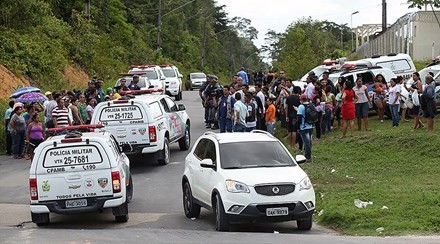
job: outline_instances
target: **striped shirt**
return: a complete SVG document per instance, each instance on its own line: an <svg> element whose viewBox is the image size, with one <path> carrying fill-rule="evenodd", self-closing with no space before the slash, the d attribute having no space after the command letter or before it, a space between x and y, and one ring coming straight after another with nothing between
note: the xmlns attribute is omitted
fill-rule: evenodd
<svg viewBox="0 0 440 244"><path fill-rule="evenodd" d="M60 109L57 107L55 107L52 111L52 115L53 119L56 119L58 128L62 127L66 127L69 126L68 120L69 116L69 110L68 108L64 108Z"/></svg>

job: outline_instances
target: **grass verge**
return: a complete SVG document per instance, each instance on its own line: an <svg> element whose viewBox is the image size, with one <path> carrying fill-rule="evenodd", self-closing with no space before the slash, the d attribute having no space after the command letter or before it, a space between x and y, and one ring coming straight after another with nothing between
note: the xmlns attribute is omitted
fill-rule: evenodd
<svg viewBox="0 0 440 244"><path fill-rule="evenodd" d="M315 218L320 224L349 235L394 235L417 234L438 234L440 230L440 195L439 191L440 161L440 131L439 126L440 120L436 120L434 133L428 134L424 128L411 132L412 121L403 123L397 128L391 128L391 120L386 120L384 124L379 122L377 116L369 118L371 131L356 132L354 137L339 139L342 131L336 130L323 136L319 141L314 140L312 150L313 162L301 166L307 173L314 184L316 195L316 212L324 211L321 215L315 214ZM287 147L287 132L283 128L278 128L277 135ZM374 202L365 208L357 208L354 204L355 199ZM302 153L297 150L291 150L293 155ZM383 227L385 231L375 232L378 227ZM381 209L384 205L389 209Z"/></svg>

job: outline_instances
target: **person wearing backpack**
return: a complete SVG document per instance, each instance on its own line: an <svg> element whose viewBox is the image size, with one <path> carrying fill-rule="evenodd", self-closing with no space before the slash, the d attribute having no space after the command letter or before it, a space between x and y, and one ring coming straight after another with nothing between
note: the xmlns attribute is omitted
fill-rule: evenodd
<svg viewBox="0 0 440 244"><path fill-rule="evenodd" d="M298 107L296 127L299 128L305 151L305 156L308 162L312 160L311 154L312 146L312 139L313 125L317 122L318 118L318 114L316 110L314 105L308 102L308 96L305 94L301 94L300 99L301 105Z"/></svg>

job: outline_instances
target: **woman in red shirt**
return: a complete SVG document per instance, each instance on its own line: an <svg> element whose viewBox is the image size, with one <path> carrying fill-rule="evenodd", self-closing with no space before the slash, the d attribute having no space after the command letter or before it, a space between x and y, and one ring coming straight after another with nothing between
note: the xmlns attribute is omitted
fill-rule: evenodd
<svg viewBox="0 0 440 244"><path fill-rule="evenodd" d="M350 126L350 133L352 137L354 133L354 118L356 118L355 111L355 103L358 99L358 97L353 90L353 84L349 80L345 81L343 85L344 89L342 97L342 108L341 106L342 118L343 122L342 135L341 139L346 137L346 133L348 125Z"/></svg>

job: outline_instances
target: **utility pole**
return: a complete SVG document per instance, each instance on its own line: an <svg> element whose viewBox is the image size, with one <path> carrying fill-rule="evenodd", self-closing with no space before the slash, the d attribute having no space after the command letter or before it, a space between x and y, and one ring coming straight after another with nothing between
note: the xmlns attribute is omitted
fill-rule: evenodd
<svg viewBox="0 0 440 244"><path fill-rule="evenodd" d="M158 27L156 28L158 28L157 33L157 50L160 50L161 48L161 36L160 38L161 32L161 0L158 0L158 24L157 22Z"/></svg>
<svg viewBox="0 0 440 244"><path fill-rule="evenodd" d="M343 51L343 28L341 24L341 32L340 37L341 51Z"/></svg>
<svg viewBox="0 0 440 244"><path fill-rule="evenodd" d="M355 51L353 41L354 37L353 36L353 22L352 24L353 15L360 13L358 12L360 11L356 11L352 13L351 14L351 26L350 24L351 30L351 52Z"/></svg>
<svg viewBox="0 0 440 244"><path fill-rule="evenodd" d="M204 68L205 60L205 54L206 38L206 24L207 18L205 15L204 17L203 29L203 33L202 50L202 64L201 62L202 69Z"/></svg>
<svg viewBox="0 0 440 244"><path fill-rule="evenodd" d="M386 0L382 0L382 32L385 32L387 29L387 7Z"/></svg>
<svg viewBox="0 0 440 244"><path fill-rule="evenodd" d="M86 0L85 9L87 17L87 19L91 19L90 8L90 0Z"/></svg>

